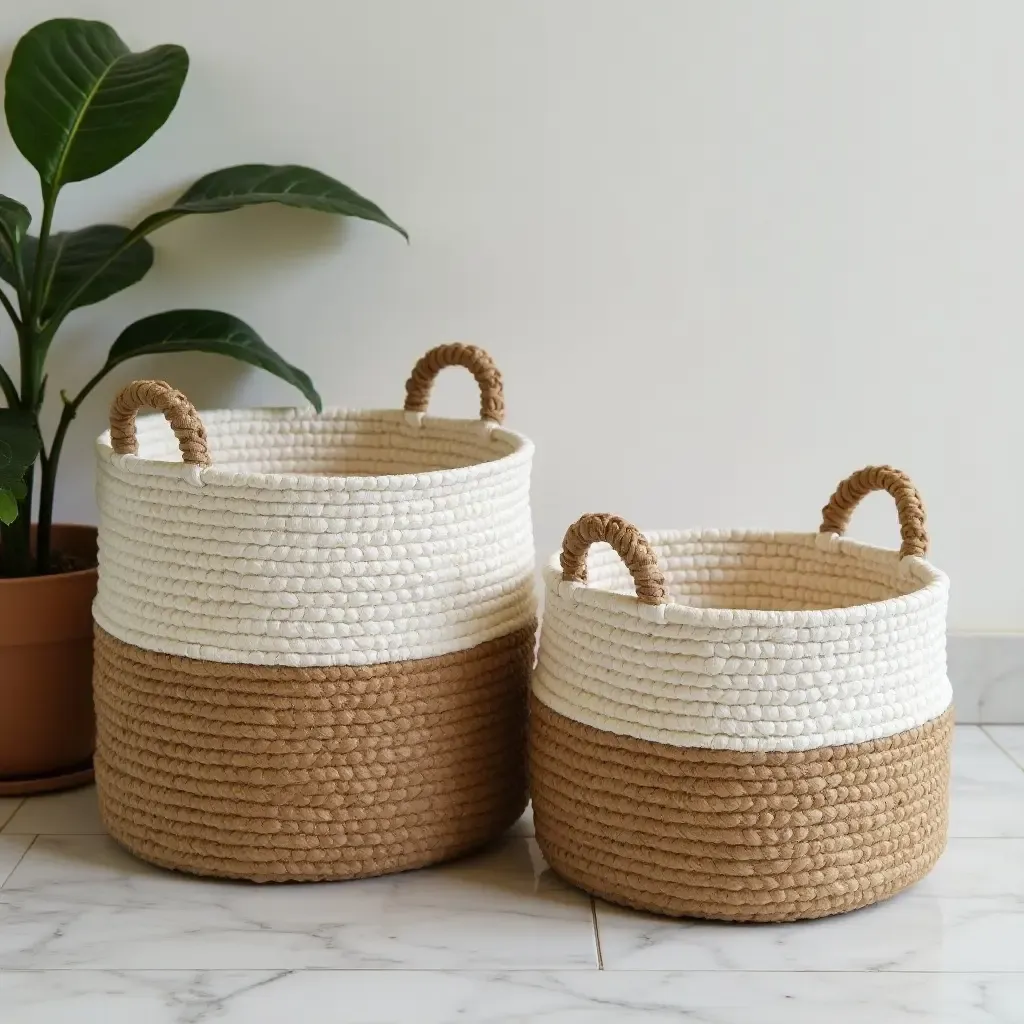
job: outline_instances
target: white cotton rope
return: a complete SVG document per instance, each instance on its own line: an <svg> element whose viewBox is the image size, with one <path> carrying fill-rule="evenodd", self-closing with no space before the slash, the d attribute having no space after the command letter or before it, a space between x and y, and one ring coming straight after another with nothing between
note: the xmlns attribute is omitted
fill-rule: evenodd
<svg viewBox="0 0 1024 1024"><path fill-rule="evenodd" d="M255 409L202 412L212 466L183 465L176 438L159 414L137 418L138 455L115 455L109 431L97 441L100 524L100 582L93 615L98 625L115 638L146 650L218 662L284 666L367 665L432 657L462 651L529 625L536 617L529 487L533 447L528 440L489 421L449 420L396 410L375 411Z"/></svg>
<svg viewBox="0 0 1024 1024"><path fill-rule="evenodd" d="M871 547L828 533L804 534L706 530L645 533L663 574L668 599L659 605L638 603L628 567L608 545L596 543L589 551L587 583L565 580L557 555L544 569L545 593L544 623L532 690L540 701L563 716L607 732L676 746L745 751L796 751L884 738L929 722L950 707L952 695L946 671L945 628L948 578L922 558Z"/></svg>

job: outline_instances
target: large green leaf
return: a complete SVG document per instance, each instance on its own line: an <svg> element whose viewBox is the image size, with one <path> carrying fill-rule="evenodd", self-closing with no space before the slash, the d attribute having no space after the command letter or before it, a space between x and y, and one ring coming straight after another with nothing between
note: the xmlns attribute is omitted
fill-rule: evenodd
<svg viewBox="0 0 1024 1024"><path fill-rule="evenodd" d="M386 225L408 238L408 234L377 206L340 182L316 170L296 165L278 165L251 164L231 167L213 172L199 179L171 207L148 216L135 230L140 236L185 215L225 212L248 206L273 203L363 219Z"/></svg>
<svg viewBox="0 0 1024 1024"><path fill-rule="evenodd" d="M18 500L13 492L0 486L0 523L9 526L17 519L19 509L18 504Z"/></svg>
<svg viewBox="0 0 1024 1024"><path fill-rule="evenodd" d="M24 35L16 46L6 76L5 109L10 132L19 150L39 173L46 186L54 192L65 183L84 180L105 172L136 151L162 126L174 108L188 70L188 55L179 45L161 45L141 53L132 53L112 28L100 22L71 19L55 19L41 23Z"/></svg>
<svg viewBox="0 0 1024 1024"><path fill-rule="evenodd" d="M13 263L15 253L20 246L31 221L30 213L23 205L8 197L0 195L0 261Z"/></svg>
<svg viewBox="0 0 1024 1024"><path fill-rule="evenodd" d="M218 311L185 309L159 313L135 322L123 331L109 351L106 370L136 356L192 351L221 354L263 369L279 377L299 389L319 412L322 407L322 401L309 376L287 362L265 343L251 327L237 317Z"/></svg>
<svg viewBox="0 0 1024 1024"><path fill-rule="evenodd" d="M153 265L154 251L146 239L138 239L122 249L131 232L126 228L114 225L96 225L75 231L61 232L51 236L46 247L42 288L41 315L45 321L68 298L74 296L69 309L96 303L140 281ZM22 245L22 264L26 279L33 280L39 240L34 236L25 236ZM11 284L16 284L14 267L0 252L0 278ZM89 280L97 270L101 271L94 280Z"/></svg>
<svg viewBox="0 0 1024 1024"><path fill-rule="evenodd" d="M41 448L41 441L35 417L30 413L20 410L0 409L0 493L5 495L0 505L0 521L9 526L17 516L17 501L25 498L28 494L24 479L27 471L34 465Z"/></svg>

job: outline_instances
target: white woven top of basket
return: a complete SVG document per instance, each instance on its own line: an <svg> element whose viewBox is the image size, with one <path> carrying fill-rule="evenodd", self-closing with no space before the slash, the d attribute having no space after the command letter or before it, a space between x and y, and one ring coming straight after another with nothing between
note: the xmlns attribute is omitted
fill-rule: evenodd
<svg viewBox="0 0 1024 1024"><path fill-rule="evenodd" d="M534 554L528 491L533 449L530 441L497 425L502 413L500 379L485 353L467 346L446 346L424 356L410 380L406 411L259 409L197 414L184 397L160 381L132 384L112 410L129 424L116 430L116 447L131 452L136 408L146 404L163 409L192 465L179 460L178 444L161 415L138 419L136 453L117 454L110 431L98 439L100 582L93 616L100 627L126 643L152 651L222 662L291 666L360 665L424 658L466 649L528 625L536 615L533 581ZM441 365L466 364L498 395L484 393L486 420L447 420L423 415L430 384ZM205 430L194 455L188 450L196 423ZM212 464L200 465L205 450L212 453Z"/></svg>
<svg viewBox="0 0 1024 1024"><path fill-rule="evenodd" d="M603 730L672 745L748 751L791 751L869 741L917 727L945 712L953 699L946 671L947 578L920 556L866 546L839 536L863 489L865 479L896 471L873 466L840 485L855 481L853 500L838 529L811 534L700 531L641 534L616 516L585 516L567 533L565 549L544 568L546 595L538 663L532 683L536 697L561 715ZM607 546L590 551L588 583L586 548L594 541L611 541L631 564L634 575L615 551Z"/></svg>

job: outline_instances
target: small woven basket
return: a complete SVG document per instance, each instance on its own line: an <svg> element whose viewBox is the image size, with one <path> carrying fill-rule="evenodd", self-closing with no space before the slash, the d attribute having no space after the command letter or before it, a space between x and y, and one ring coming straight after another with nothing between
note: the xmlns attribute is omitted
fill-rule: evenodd
<svg viewBox="0 0 1024 1024"><path fill-rule="evenodd" d="M819 534L698 531L643 534L616 516L587 514L568 530L561 553L545 570L546 602L531 707L531 785L538 842L552 867L571 882L610 901L664 914L744 921L787 921L832 915L882 901L923 877L939 858L946 842L952 711L944 648L948 579L927 562L923 504L906 475L888 467L869 467L844 480L825 508ZM899 553L859 544L841 536L858 501L879 488L896 498L903 540ZM588 586L587 550L595 541L611 545L591 552Z"/></svg>
<svg viewBox="0 0 1024 1024"><path fill-rule="evenodd" d="M102 817L111 834L133 853L156 864L201 874L269 881L337 879L396 872L457 856L496 837L519 817L526 803L526 709L535 630L534 561L529 499L531 442L499 426L504 412L501 378L486 352L453 344L431 351L414 368L403 410L368 411L267 409L197 413L185 396L160 381L132 383L112 403L110 432L99 439L100 579L95 615L96 773ZM441 367L469 367L482 388L481 420L447 420L425 416L430 387ZM163 412L178 442L158 415L135 420L143 406Z"/></svg>

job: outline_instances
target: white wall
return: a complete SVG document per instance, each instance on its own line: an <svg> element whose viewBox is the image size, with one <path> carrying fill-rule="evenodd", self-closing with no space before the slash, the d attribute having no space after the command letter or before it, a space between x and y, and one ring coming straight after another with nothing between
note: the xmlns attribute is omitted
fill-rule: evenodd
<svg viewBox="0 0 1024 1024"><path fill-rule="evenodd" d="M1024 6L1014 0L973 4L957 0L323 0L34 0L0 8L0 57L32 23L57 14L97 17L112 22L133 47L180 41L192 55L192 72L175 116L148 146L105 178L67 189L61 225L134 218L211 168L241 161L302 162L322 168L379 202L412 233L411 247L381 228L270 208L183 222L156 236L159 263L146 282L111 302L76 314L54 355L50 393L82 383L129 319L173 305L209 305L240 314L315 377L329 404L397 405L408 370L422 350L444 340L471 340L490 348L506 375L510 423L538 442L534 497L538 544L545 557L583 510L614 510L648 526L725 525L811 529L837 478L866 462L890 462L911 471L930 506L934 560L954 577L954 628L1024 630L1024 574L1016 527L1024 501L1020 370L1024 303L1024 61ZM136 363L88 402L66 459L58 504L64 519L91 519L91 444L115 388L132 376L164 375L203 405L292 402L295 394L278 381L210 356ZM5 135L0 142L0 192L34 196L33 177ZM856 536L896 544L895 513L880 496L855 521ZM437 408L451 414L476 408L469 377L443 380ZM2 357L13 351L9 333L0 336Z"/></svg>

